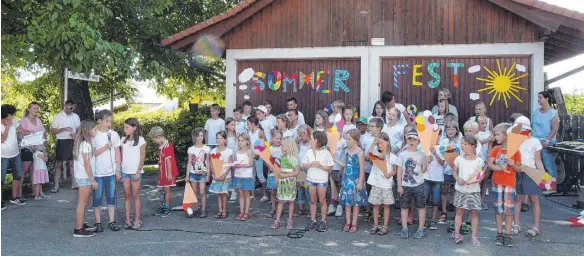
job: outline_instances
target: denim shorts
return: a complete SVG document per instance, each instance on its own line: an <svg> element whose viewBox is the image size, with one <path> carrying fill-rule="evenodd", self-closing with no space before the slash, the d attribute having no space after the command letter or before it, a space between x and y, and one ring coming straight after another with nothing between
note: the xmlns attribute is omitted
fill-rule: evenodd
<svg viewBox="0 0 584 257"><path fill-rule="evenodd" d="M442 182L438 181L434 181L426 180L424 183L425 188L426 200L429 205L434 206L440 206L441 204L441 190Z"/></svg>
<svg viewBox="0 0 584 257"><path fill-rule="evenodd" d="M517 173L516 178L516 194L519 195L537 195L541 194L542 191L538 184L537 184L523 172L521 173Z"/></svg>
<svg viewBox="0 0 584 257"><path fill-rule="evenodd" d="M305 186L299 186L301 187L297 187L297 198L298 204L306 204L304 203L310 204L310 194L308 188L303 187Z"/></svg>
<svg viewBox="0 0 584 257"><path fill-rule="evenodd" d="M122 180L122 182L127 180L128 179L134 180L133 179L135 178L136 174L130 174L122 173L121 182ZM139 180L143 179L142 178L142 174L139 175Z"/></svg>
<svg viewBox="0 0 584 257"><path fill-rule="evenodd" d="M333 170L331 173L331 177L333 180L333 181L337 182L341 182L342 179L342 175L340 171L338 170ZM340 187L340 185L337 185L337 187Z"/></svg>
<svg viewBox="0 0 584 257"><path fill-rule="evenodd" d="M22 165L21 156L20 154L12 158L1 158L2 185L4 185L4 180L10 163L13 163L13 171L12 169L13 175L13 180L21 180L22 172Z"/></svg>
<svg viewBox="0 0 584 257"><path fill-rule="evenodd" d="M242 190L248 191L255 190L255 187L253 178L247 177L246 178L240 177L234 177L233 182L233 188L237 189Z"/></svg>
<svg viewBox="0 0 584 257"><path fill-rule="evenodd" d="M94 177L98 185L93 195L93 208L102 207L102 199L105 192L108 207L112 207L116 205L115 196L115 174L110 176L102 177Z"/></svg>
<svg viewBox="0 0 584 257"><path fill-rule="evenodd" d="M189 173L189 180L192 182L206 182L206 174L200 174L202 175L191 173Z"/></svg>
<svg viewBox="0 0 584 257"><path fill-rule="evenodd" d="M86 186L90 186L92 185L91 180L92 179L84 178L77 178L76 176L75 180L77 184L79 187Z"/></svg>
<svg viewBox="0 0 584 257"><path fill-rule="evenodd" d="M277 185L275 177L273 174L269 174L267 178L267 189L271 190L275 190L277 189Z"/></svg>
<svg viewBox="0 0 584 257"><path fill-rule="evenodd" d="M311 187L322 187L327 188L329 184L328 182L319 183L307 182L308 184L309 189Z"/></svg>

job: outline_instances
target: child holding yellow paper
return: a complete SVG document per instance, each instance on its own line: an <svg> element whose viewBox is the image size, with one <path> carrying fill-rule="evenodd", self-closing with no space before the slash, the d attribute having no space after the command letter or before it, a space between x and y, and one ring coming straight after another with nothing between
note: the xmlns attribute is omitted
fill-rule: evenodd
<svg viewBox="0 0 584 257"><path fill-rule="evenodd" d="M284 202L288 202L289 209L288 213L287 230L293 229L294 202L296 198L296 179L299 173L298 149L294 138L294 134L290 132L286 132L283 136L283 143L281 149L281 172L279 178L277 192L278 205L276 219L271 227L272 229L276 229L280 227L280 218L281 218L284 206Z"/></svg>
<svg viewBox="0 0 584 257"><path fill-rule="evenodd" d="M474 177L481 173L485 162L476 155L477 139L473 136L468 135L463 137L461 146L463 154L457 157L454 162L453 175L456 181L455 187L454 206L456 207L455 226L455 230L453 238L455 244L463 243L463 238L460 233L464 210L470 210L470 214L472 230L472 243L476 246L480 245L478 238L478 211L482 210L479 181L474 181Z"/></svg>
<svg viewBox="0 0 584 257"><path fill-rule="evenodd" d="M223 167L223 165L219 167L215 167L215 162L211 161L211 167L213 171L213 181L209 188L209 192L218 194L218 213L214 216L216 219L220 219L227 218L228 215L227 210L227 200L229 185L229 178L227 177L231 174L227 171L231 168ZM223 163L231 163L233 154L232 150L227 147L227 135L224 131L220 131L216 133L216 138L218 147L212 150L211 156L219 154L219 156ZM216 173L220 168L221 172L218 177Z"/></svg>

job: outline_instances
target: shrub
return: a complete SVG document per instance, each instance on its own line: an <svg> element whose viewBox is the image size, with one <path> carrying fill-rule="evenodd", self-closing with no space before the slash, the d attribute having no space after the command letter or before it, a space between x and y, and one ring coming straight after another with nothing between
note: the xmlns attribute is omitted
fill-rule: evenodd
<svg viewBox="0 0 584 257"><path fill-rule="evenodd" d="M181 109L167 112L162 110L158 111L137 113L129 112L114 114L114 130L118 132L123 141L124 134L123 129L124 121L129 118L136 118L140 123L143 136L147 143L145 164L154 164L158 162L158 148L151 139L147 135L152 127L159 126L165 131L166 137L174 146L178 166L180 174L185 173L188 155L187 151L189 147L193 145L190 134L192 129L196 127L204 127L205 122L210 116L210 111L208 106L201 106L194 115L189 110Z"/></svg>

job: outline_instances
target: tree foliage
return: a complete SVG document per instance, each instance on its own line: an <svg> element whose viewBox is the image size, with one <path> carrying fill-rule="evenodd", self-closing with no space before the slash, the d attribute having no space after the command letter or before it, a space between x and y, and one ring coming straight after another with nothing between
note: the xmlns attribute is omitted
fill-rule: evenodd
<svg viewBox="0 0 584 257"><path fill-rule="evenodd" d="M224 96L221 79L195 70L188 66L185 53L173 51L160 45L162 39L181 31L226 10L235 4L236 0L137 0L117 1L95 0L2 0L2 74L15 77L18 70L42 69L45 73L38 79L52 86L33 89L35 95L42 92L55 95L59 94L58 85L62 85L64 67L76 72L93 72L102 76L100 83L89 83L93 99L107 97L113 89L122 97L130 98L135 92L128 85L129 79L142 80L149 80L159 93L184 100L195 94L211 94ZM224 68L223 60L200 58L198 60L220 71ZM37 85L41 82L34 82L29 85ZM60 99L56 97L57 104Z"/></svg>

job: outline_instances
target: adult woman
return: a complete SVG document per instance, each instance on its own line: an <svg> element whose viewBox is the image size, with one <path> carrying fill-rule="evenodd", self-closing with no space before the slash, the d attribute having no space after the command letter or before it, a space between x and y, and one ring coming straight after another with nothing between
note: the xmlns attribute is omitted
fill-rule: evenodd
<svg viewBox="0 0 584 257"><path fill-rule="evenodd" d="M39 116L40 108L40 104L37 102L31 102L28 107L24 112L23 118L20 122L20 130L22 136L33 134L39 132L45 133L45 129ZM28 172L32 170L33 158L33 145L28 147L24 147L21 149L22 165L23 170L22 177L24 178ZM22 186L21 186L17 195L22 198ZM48 198L48 196L41 193L44 198ZM46 134L42 136L46 139Z"/></svg>
<svg viewBox="0 0 584 257"><path fill-rule="evenodd" d="M393 93L387 91L382 94L382 98L381 100L386 106L386 110L390 110L390 109L395 108L400 111L403 115L400 115L398 123L400 126L404 126L408 125L411 121L405 118L409 116L408 115L406 109L401 103L396 103L396 98ZM386 111L386 118L384 122L386 124L387 124L389 119L388 112Z"/></svg>
<svg viewBox="0 0 584 257"><path fill-rule="evenodd" d="M440 100L445 99L450 103L449 106L448 111L453 114L457 116L458 116L458 113L456 107L452 104L453 102L452 95L449 89L445 88L440 88L438 92L437 99L436 103L438 103ZM432 113L434 114L438 114L438 105L436 104L432 109Z"/></svg>
<svg viewBox="0 0 584 257"><path fill-rule="evenodd" d="M543 162L545 168L550 175L555 178L557 177L557 168L555 161L558 154L549 150L548 146L553 145L557 142L556 137L559 127L560 120L557 111L551 107L551 104L555 102L550 92L546 91L538 92L538 103L541 107L533 112L531 119L533 127L533 136L541 141L542 147L541 155ZM556 190L549 190L544 192L544 194L554 193Z"/></svg>
<svg viewBox="0 0 584 257"><path fill-rule="evenodd" d="M381 118L384 123L385 123L386 111L385 104L381 101L377 101L374 106L374 108L372 114L368 119L368 121L371 121L371 119L376 118Z"/></svg>

